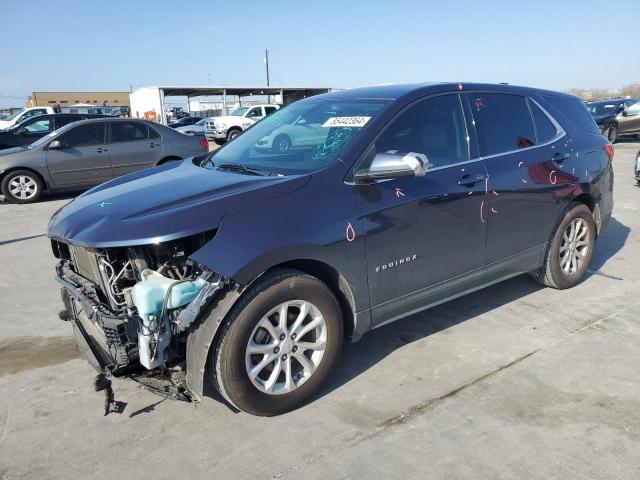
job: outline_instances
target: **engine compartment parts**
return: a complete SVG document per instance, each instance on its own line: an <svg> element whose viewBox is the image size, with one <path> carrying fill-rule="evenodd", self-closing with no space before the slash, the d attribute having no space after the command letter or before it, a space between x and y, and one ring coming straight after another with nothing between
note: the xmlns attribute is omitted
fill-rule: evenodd
<svg viewBox="0 0 640 480"><path fill-rule="evenodd" d="M164 351L169 344L171 337L171 329L168 315L168 311L184 306L190 302L206 284L205 280L199 278L193 281L189 280L174 280L152 270L146 269L141 272L141 281L135 284L131 290L131 299L133 304L137 309L141 322L138 334L139 361L148 370L164 365Z"/></svg>

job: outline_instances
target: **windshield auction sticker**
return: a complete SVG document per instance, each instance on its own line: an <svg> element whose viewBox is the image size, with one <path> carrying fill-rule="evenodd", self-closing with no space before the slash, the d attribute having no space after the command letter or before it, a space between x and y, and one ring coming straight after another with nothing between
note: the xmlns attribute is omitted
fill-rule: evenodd
<svg viewBox="0 0 640 480"><path fill-rule="evenodd" d="M327 128L334 127L354 127L361 128L372 118L367 116L351 116L349 117L332 117L327 120L322 126Z"/></svg>

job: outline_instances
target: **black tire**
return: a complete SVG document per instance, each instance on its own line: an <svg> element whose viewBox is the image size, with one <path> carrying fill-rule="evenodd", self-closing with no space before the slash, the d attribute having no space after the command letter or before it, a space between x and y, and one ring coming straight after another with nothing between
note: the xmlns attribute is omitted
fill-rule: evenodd
<svg viewBox="0 0 640 480"><path fill-rule="evenodd" d="M0 185L0 189L6 200L11 203L24 204L36 202L40 199L44 191L44 183L40 176L34 172L29 170L16 170L6 174ZM12 187L16 182L21 182L25 185L24 196L17 195L12 192Z"/></svg>
<svg viewBox="0 0 640 480"><path fill-rule="evenodd" d="M280 134L274 139L273 143L272 150L277 153L286 153L291 149L292 142L288 135L284 134Z"/></svg>
<svg viewBox="0 0 640 480"><path fill-rule="evenodd" d="M238 136L242 133L242 131L238 129L231 129L227 134L227 136L226 141L228 142L232 140Z"/></svg>
<svg viewBox="0 0 640 480"><path fill-rule="evenodd" d="M570 288L578 284L587 269L592 257L597 235L596 223L590 210L586 205L572 202L565 215L556 227L550 244L547 249L543 265L536 277L537 281L543 285L558 289L565 289ZM563 244L563 236L575 219L581 219L586 225L587 249L574 272L567 272L561 267L560 250Z"/></svg>
<svg viewBox="0 0 640 480"><path fill-rule="evenodd" d="M609 141L613 144L617 142L618 136L618 129L617 125L613 124L609 127L607 134L607 137Z"/></svg>
<svg viewBox="0 0 640 480"><path fill-rule="evenodd" d="M329 288L317 278L296 270L278 270L262 278L243 295L229 313L220 329L215 345L210 352L210 364L214 366L213 379L215 387L228 402L237 408L251 414L261 416L273 416L293 410L303 405L328 377L336 362L341 348L343 335L343 323L341 310L337 300ZM245 355L249 341L253 336L259 322L268 312L282 303L295 300L300 300L312 303L324 317L326 328L326 349L316 369L306 381L288 393L270 394L260 390L252 383L247 372ZM293 353L289 362L293 364Z"/></svg>

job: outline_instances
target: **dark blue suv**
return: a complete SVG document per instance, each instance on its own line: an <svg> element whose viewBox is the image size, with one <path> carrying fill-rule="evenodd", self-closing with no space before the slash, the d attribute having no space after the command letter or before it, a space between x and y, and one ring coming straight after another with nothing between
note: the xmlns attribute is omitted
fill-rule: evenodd
<svg viewBox="0 0 640 480"><path fill-rule="evenodd" d="M327 378L338 357L344 337L354 342L369 330L519 274L530 273L543 285L564 289L576 285L588 267L596 240L612 213L612 149L579 98L561 93L506 85L457 83L389 86L346 90L301 100L269 116L214 153L124 176L92 189L54 214L49 230L66 308L63 317L72 322L79 344L102 377L127 375L166 396L200 401L205 384L212 384L231 405L256 415L275 415L300 406Z"/></svg>

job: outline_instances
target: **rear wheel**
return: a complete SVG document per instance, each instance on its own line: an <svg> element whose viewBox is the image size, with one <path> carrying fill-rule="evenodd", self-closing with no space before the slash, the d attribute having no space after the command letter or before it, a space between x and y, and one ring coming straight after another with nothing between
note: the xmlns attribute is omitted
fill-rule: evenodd
<svg viewBox="0 0 640 480"><path fill-rule="evenodd" d="M214 380L215 386L228 401L239 409L255 415L270 416L287 412L301 406L320 386L330 373L337 359L341 347L343 330L341 310L337 301L328 287L315 277L293 270L284 270L268 275L245 293L229 314L223 325L215 347L212 351L212 363L215 367Z"/></svg>
<svg viewBox="0 0 640 480"><path fill-rule="evenodd" d="M538 283L558 289L565 289L575 286L580 280L587 269L592 257L597 233L596 226L592 213L586 205L574 203L570 209L557 227L546 254L544 264L537 276Z"/></svg>
<svg viewBox="0 0 640 480"><path fill-rule="evenodd" d="M2 181L0 186L2 193L9 202L22 204L26 203L30 203L38 201L42 194L44 189L44 184L40 177L32 171L26 170L16 170L6 175Z"/></svg>

